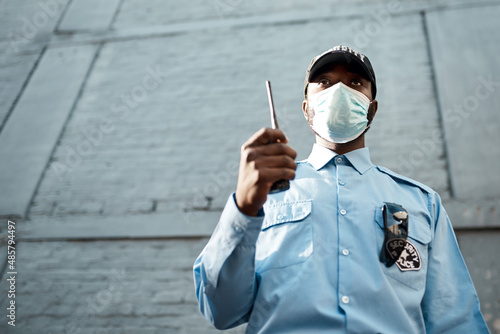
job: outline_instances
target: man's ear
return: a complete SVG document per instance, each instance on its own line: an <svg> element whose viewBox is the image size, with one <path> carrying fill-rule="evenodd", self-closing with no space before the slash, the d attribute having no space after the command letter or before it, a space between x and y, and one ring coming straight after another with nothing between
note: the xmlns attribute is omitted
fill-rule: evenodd
<svg viewBox="0 0 500 334"><path fill-rule="evenodd" d="M371 101L371 106L368 111L367 118L370 124L375 116L376 113L378 108L378 101L374 99L374 100Z"/></svg>
<svg viewBox="0 0 500 334"><path fill-rule="evenodd" d="M302 104L302 108L304 116L307 121L309 121L309 116L307 110L308 104L306 99L304 99Z"/></svg>

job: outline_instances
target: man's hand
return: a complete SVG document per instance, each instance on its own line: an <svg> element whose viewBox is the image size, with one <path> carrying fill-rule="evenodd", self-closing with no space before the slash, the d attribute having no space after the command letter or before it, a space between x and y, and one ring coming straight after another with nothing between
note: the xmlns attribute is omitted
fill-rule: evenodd
<svg viewBox="0 0 500 334"><path fill-rule="evenodd" d="M273 183L282 179L291 180L295 178L295 171L297 166L294 160L296 156L296 151L286 144L288 140L282 131L278 129L263 128L257 132L245 143L241 146L241 156L236 194L236 203L240 211L249 216L257 216L258 212L263 206L267 199L267 196Z"/></svg>

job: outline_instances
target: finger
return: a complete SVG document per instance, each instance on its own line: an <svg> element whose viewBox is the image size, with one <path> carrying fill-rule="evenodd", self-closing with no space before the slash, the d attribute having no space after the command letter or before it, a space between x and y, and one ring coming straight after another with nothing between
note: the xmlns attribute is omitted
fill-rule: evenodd
<svg viewBox="0 0 500 334"><path fill-rule="evenodd" d="M255 161L255 166L257 169L264 168L287 168L292 169L296 171L297 165L293 158L289 156L285 155L279 155L277 156L263 156Z"/></svg>
<svg viewBox="0 0 500 334"><path fill-rule="evenodd" d="M250 138L242 147L254 147L268 144L270 142L279 142L284 143L289 142L285 135L280 129L262 128L250 137Z"/></svg>
<svg viewBox="0 0 500 334"><path fill-rule="evenodd" d="M295 177L295 169L287 168L264 168L260 170L260 175L259 180L263 182L269 183L273 183L280 180L293 180Z"/></svg>
<svg viewBox="0 0 500 334"><path fill-rule="evenodd" d="M270 144L263 146L262 146L255 148L256 152L256 154L261 155L271 156L280 155L286 155L292 158L293 159L295 159L297 155L297 152L292 148L288 145L280 143L272 143L274 144Z"/></svg>

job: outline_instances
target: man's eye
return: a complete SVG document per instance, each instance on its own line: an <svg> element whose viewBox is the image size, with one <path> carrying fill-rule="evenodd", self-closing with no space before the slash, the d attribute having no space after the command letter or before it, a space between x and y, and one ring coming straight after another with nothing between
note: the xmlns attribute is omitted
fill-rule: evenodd
<svg viewBox="0 0 500 334"><path fill-rule="evenodd" d="M356 86L360 86L362 85L361 81L357 79L353 79L351 82L352 85Z"/></svg>
<svg viewBox="0 0 500 334"><path fill-rule="evenodd" d="M318 82L322 85L330 85L330 81L327 79L322 79Z"/></svg>

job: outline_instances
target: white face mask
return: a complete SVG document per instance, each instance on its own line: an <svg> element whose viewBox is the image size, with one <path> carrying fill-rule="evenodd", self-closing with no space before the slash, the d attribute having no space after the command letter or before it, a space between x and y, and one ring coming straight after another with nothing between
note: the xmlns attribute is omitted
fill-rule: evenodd
<svg viewBox="0 0 500 334"><path fill-rule="evenodd" d="M359 137L367 127L368 123L367 115L370 104L369 98L362 93L340 82L330 87L313 95L309 99L310 106L314 111L314 116L311 128L320 136L326 140L335 143L347 143Z"/></svg>

